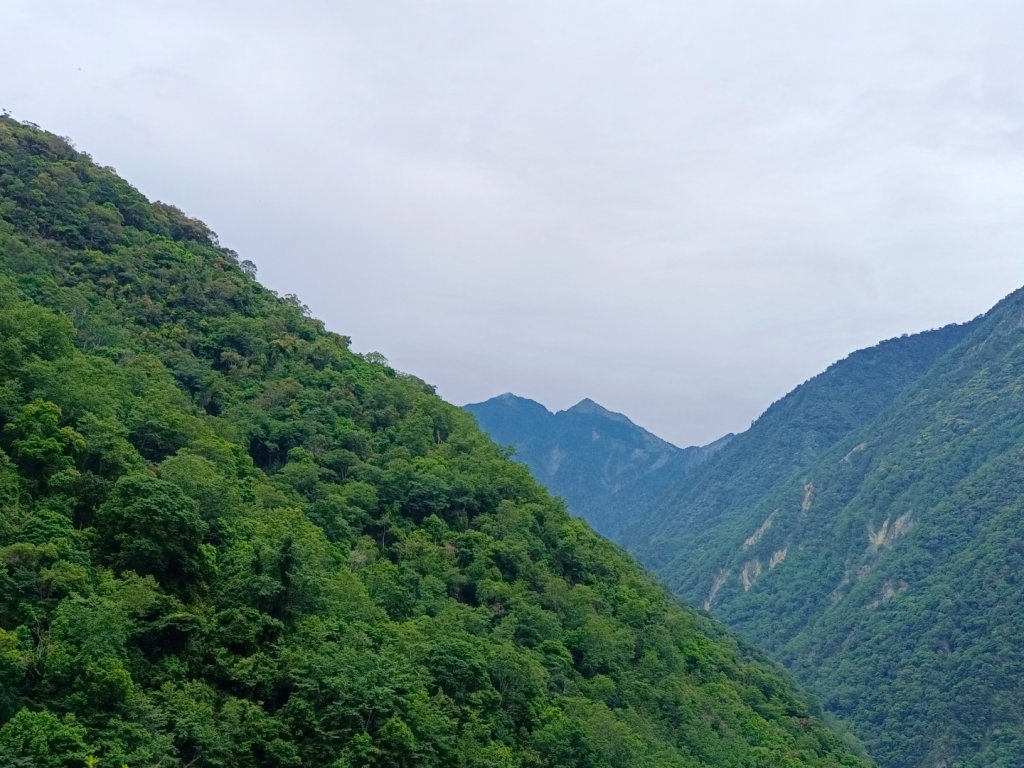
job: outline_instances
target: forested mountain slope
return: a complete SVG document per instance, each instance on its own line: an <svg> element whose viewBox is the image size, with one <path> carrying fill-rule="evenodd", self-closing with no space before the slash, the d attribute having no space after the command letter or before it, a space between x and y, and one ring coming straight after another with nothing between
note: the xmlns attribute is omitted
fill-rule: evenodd
<svg viewBox="0 0 1024 768"><path fill-rule="evenodd" d="M707 448L692 447L681 449L657 437L631 422L626 416L609 411L591 400L585 399L571 408L553 413L540 403L508 393L483 402L464 406L497 443L515 447L514 458L528 466L536 478L554 494L565 499L571 512L586 519L597 531L614 539L626 525L645 515L647 510L671 484L702 462L724 443L725 439Z"/></svg>
<svg viewBox="0 0 1024 768"><path fill-rule="evenodd" d="M293 297L279 298L253 280L253 267L219 245L206 227L167 205L153 203L56 137L6 117L0 119L0 766L334 766L861 766L778 671L707 618L677 604L624 554L574 519L477 429L469 415L437 398L425 383L349 352L346 338L325 331Z"/></svg>
<svg viewBox="0 0 1024 768"><path fill-rule="evenodd" d="M1024 291L1018 291L972 323L888 342L855 354L773 406L756 424L680 485L648 520L628 533L627 543L684 597L709 609L754 642L777 655L856 729L880 764L894 768L1024 766L1024 392Z"/></svg>
<svg viewBox="0 0 1024 768"><path fill-rule="evenodd" d="M770 406L749 430L734 437L700 471L681 477L652 508L650 514L625 529L620 539L645 559L662 566L670 559L679 555L680 538L709 536L708 545L717 536L708 525L729 524L793 474L797 473L855 430L872 421L904 391L926 374L943 354L960 342L969 331L969 325L951 325L942 329L886 341L874 347L855 352ZM673 585L690 593L689 588L673 575Z"/></svg>

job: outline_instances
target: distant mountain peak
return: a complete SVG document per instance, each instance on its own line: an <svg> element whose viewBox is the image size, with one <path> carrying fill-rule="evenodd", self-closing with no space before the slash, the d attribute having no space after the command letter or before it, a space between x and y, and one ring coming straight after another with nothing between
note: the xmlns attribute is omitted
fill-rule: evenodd
<svg viewBox="0 0 1024 768"><path fill-rule="evenodd" d="M553 415L551 411L541 403L532 399L520 396L510 392L506 392L479 403L473 403L467 404L462 407L472 410L476 408L492 405L498 405L508 408L524 408L543 413L549 415Z"/></svg>
<svg viewBox="0 0 1024 768"><path fill-rule="evenodd" d="M517 460L529 466L537 478L556 494L565 498L570 508L604 533L613 536L623 527L644 514L641 510L660 497L662 490L708 458L726 438L707 448L680 448L639 427L625 415L611 411L587 396L569 408L552 414L540 404L507 392L482 403L465 406L476 418L481 427L499 443L515 447Z"/></svg>
<svg viewBox="0 0 1024 768"><path fill-rule="evenodd" d="M586 397L574 405L564 411L564 413L581 414L592 414L597 415L617 421L635 426L633 422L626 416L620 413L611 411L590 398Z"/></svg>
<svg viewBox="0 0 1024 768"><path fill-rule="evenodd" d="M587 412L592 412L611 413L608 410L589 397L585 397L577 403L566 410L568 411Z"/></svg>

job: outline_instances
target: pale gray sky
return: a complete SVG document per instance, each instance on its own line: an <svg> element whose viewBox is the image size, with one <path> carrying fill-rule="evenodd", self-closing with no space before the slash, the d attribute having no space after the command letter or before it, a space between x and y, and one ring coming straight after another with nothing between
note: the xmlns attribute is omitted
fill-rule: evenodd
<svg viewBox="0 0 1024 768"><path fill-rule="evenodd" d="M587 395L680 445L745 428L769 403L846 353L884 338L971 318L1024 282L1024 6L1014 1L839 1L468 0L229 2L3 0L0 107L65 136L144 191L206 221L227 245L258 264L261 281L281 293L297 293L331 329L350 335L358 351L380 350L395 366L429 380L452 402L478 401L508 389L561 409Z"/></svg>

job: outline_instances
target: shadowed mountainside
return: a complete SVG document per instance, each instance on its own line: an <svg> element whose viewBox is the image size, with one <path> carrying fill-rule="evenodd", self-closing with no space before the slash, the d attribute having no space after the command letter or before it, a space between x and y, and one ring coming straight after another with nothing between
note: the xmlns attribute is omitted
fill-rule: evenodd
<svg viewBox="0 0 1024 768"><path fill-rule="evenodd" d="M571 512L587 520L597 531L613 539L619 536L623 528L646 515L647 510L672 483L701 463L728 441L728 436L707 447L678 448L634 424L624 415L607 410L588 398L566 410L552 413L540 403L508 393L483 402L464 406L495 441L515 448L514 458L528 466L535 477L553 493L565 499Z"/></svg>

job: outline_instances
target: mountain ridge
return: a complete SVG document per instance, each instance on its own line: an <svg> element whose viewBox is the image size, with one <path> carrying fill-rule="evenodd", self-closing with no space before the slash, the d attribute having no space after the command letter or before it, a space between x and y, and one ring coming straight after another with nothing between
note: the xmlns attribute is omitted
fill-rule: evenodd
<svg viewBox="0 0 1024 768"><path fill-rule="evenodd" d="M891 341L853 354L784 397L696 473L682 479L645 521L640 521L620 539L687 600L704 605L747 638L778 655L813 690L817 690L833 710L854 723L881 765L902 768L1009 766L1024 764L1024 738L1020 726L1021 678L1024 597L1016 571L1022 560L1014 541L1022 540L1024 423L1020 415L1024 375L1024 289L1018 289L973 321Z"/></svg>
<svg viewBox="0 0 1024 768"><path fill-rule="evenodd" d="M514 458L526 464L540 481L555 494L565 498L571 511L588 520L600 533L615 538L635 517L643 516L642 507L651 503L672 480L690 470L728 442L729 435L706 447L680 448L633 423L626 415L611 411L588 397L565 410L553 411L536 401L508 393L484 401L463 406L497 442L515 447Z"/></svg>

